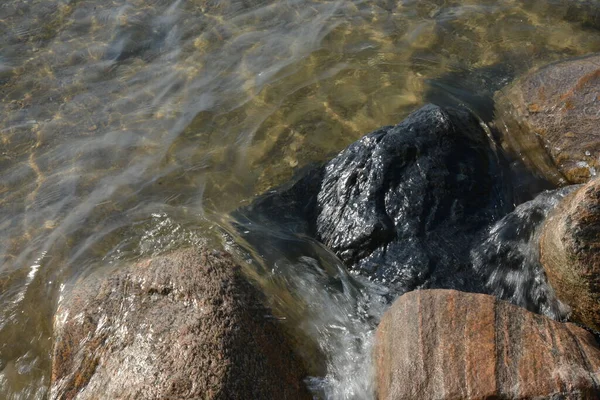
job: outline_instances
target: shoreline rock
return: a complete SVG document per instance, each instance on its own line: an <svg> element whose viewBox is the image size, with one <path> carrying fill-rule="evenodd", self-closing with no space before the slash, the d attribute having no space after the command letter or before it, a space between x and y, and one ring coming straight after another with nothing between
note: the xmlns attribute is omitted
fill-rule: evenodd
<svg viewBox="0 0 600 400"><path fill-rule="evenodd" d="M374 356L377 368L377 388L378 400L405 399L434 399L438 400L463 399L600 399L600 350L592 334L570 323L560 323L487 295L437 289L414 291L401 296L384 315L377 330Z"/></svg>
<svg viewBox="0 0 600 400"><path fill-rule="evenodd" d="M316 239L333 251L350 270L384 284L400 294L418 287L447 287L465 290L480 290L481 285L475 281L470 267L469 252L481 230L507 213L512 205L510 190L505 186L502 168L479 121L465 110L441 107L429 104L414 112L398 125L380 128L352 144L323 166L311 170L290 187L283 187L259 197L249 206L238 210L233 214L248 241L266 255L270 248L260 238L260 229L280 230Z"/></svg>
<svg viewBox="0 0 600 400"><path fill-rule="evenodd" d="M541 261L549 281L554 289L558 298L573 308L572 320L583 324L600 332L600 179L595 179L579 189L564 199L549 217L544 225L540 243Z"/></svg>
<svg viewBox="0 0 600 400"><path fill-rule="evenodd" d="M511 151L524 161L531 169L555 185L564 185L570 183L583 183L600 172L600 132L597 127L600 120L600 54L553 63L530 72L496 94L496 125L502 133L505 149Z"/></svg>
<svg viewBox="0 0 600 400"><path fill-rule="evenodd" d="M60 303L55 319L55 339L50 399L96 399L101 392L103 398L136 399L311 399L302 381L306 373L276 323L263 305L260 294L241 274L240 269L227 254L202 250L186 249L128 265L101 279L92 276L74 288L73 292Z"/></svg>

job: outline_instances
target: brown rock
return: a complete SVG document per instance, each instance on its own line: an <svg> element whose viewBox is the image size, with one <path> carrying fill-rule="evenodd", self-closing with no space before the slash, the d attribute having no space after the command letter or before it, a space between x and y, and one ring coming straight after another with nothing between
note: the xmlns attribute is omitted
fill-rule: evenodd
<svg viewBox="0 0 600 400"><path fill-rule="evenodd" d="M375 358L377 369L378 399L400 399L600 399L600 350L590 333L570 323L560 323L487 295L458 292L451 290L421 290L407 293L399 298L385 314L376 333Z"/></svg>
<svg viewBox="0 0 600 400"><path fill-rule="evenodd" d="M600 121L600 55L596 54L582 58L551 64L530 73L496 94L496 124L503 134L504 145L518 155L532 168L549 181L558 184L585 182L600 169L600 132L598 128Z"/></svg>
<svg viewBox="0 0 600 400"><path fill-rule="evenodd" d="M600 331L600 179L594 179L564 199L549 217L543 228L540 245L541 262L548 278L558 298L572 308L572 319Z"/></svg>
<svg viewBox="0 0 600 400"><path fill-rule="evenodd" d="M55 322L56 339L53 354L51 399L310 399L302 380L305 373L287 343L279 328L261 302L260 294L241 275L240 270L226 254L188 249L128 266L103 279L90 278L82 285L76 287L71 296L60 303Z"/></svg>

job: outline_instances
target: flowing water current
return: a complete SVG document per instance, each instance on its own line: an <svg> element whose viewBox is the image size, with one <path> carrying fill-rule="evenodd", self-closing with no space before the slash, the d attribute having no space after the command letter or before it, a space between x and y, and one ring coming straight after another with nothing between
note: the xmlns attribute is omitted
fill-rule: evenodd
<svg viewBox="0 0 600 400"><path fill-rule="evenodd" d="M0 397L8 399L44 399L49 394L53 315L63 293L79 280L128 261L202 243L231 251L268 294L276 315L297 340L297 348L311 367L309 385L317 397L331 399L370 399L373 395L370 349L372 331L385 307L385 290L347 274L335 256L309 239L276 237L278 246L268 258L254 252L238 235L227 215L259 194L286 182L302 167L325 160L376 127L396 123L427 101L467 103L486 122L490 114L490 94L515 76L539 64L600 51L600 4L594 0L275 0L3 0L0 5Z"/></svg>

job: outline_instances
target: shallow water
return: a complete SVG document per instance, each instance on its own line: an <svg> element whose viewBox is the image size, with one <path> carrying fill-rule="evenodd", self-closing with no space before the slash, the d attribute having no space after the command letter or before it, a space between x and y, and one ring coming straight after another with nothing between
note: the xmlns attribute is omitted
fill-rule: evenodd
<svg viewBox="0 0 600 400"><path fill-rule="evenodd" d="M562 0L402 0L398 1L122 0L4 0L0 6L0 287L0 392L8 399L44 398L47 394L53 314L65 284L123 261L209 240L213 246L230 248L267 287L275 305L308 343L315 340L330 360L311 384L325 398L368 398L368 379L357 379L367 350L369 332L381 310L377 303L378 289L356 283L330 287L311 272L297 274L297 258L287 257L284 248L279 259L260 260L233 234L224 216L256 195L289 179L300 167L323 160L371 130L398 121L426 101L465 102L486 121L489 113L489 93L521 72L541 63L600 51L598 1ZM312 265L336 264L322 255L299 260ZM330 267L325 274L340 282L352 279ZM364 313L355 302L368 304Z"/></svg>

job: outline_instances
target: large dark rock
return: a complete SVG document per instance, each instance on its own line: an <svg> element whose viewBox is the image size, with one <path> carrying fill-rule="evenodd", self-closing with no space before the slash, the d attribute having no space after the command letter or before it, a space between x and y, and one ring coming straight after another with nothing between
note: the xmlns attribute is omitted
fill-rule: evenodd
<svg viewBox="0 0 600 400"><path fill-rule="evenodd" d="M578 187L570 186L558 190L542 192L534 199L522 204L491 227L480 244L474 247L471 254L474 269L484 282L485 292L534 312L543 314L556 320L565 320L569 315L570 309L558 300L553 289L548 282L540 261L540 236L547 217L567 195Z"/></svg>
<svg viewBox="0 0 600 400"><path fill-rule="evenodd" d="M563 200L549 217L544 226L540 243L541 261L550 282L556 293L557 297L570 306L573 310L572 319L600 331L600 179L594 179Z"/></svg>
<svg viewBox="0 0 600 400"><path fill-rule="evenodd" d="M502 133L505 147L513 152L541 176L555 184L582 183L595 176L600 167L600 132L598 125L600 118L600 54L551 64L529 73L496 94L496 124Z"/></svg>
<svg viewBox="0 0 600 400"><path fill-rule="evenodd" d="M379 400L414 399L434 399L438 400L463 399L540 399L600 399L600 350L592 334L570 323L560 323L487 295L457 292L452 290L423 290L408 293L399 298L384 315L377 330L374 354L376 364L377 394Z"/></svg>
<svg viewBox="0 0 600 400"><path fill-rule="evenodd" d="M498 161L479 122L465 111L428 105L412 114L400 124L381 128L367 135L344 150L323 166L311 170L290 187L278 189L262 196L251 205L233 213L250 243L264 254L270 251L260 236L260 229L281 230L315 238L334 251L351 270L388 285L400 293L420 286L459 288L465 290L477 290L482 286L472 278L469 256L469 250L481 229L505 214L510 206L509 194L502 184L502 176Z"/></svg>
<svg viewBox="0 0 600 400"><path fill-rule="evenodd" d="M102 279L89 278L76 287L72 293L61 301L55 320L55 341L53 356L51 399L311 399L303 384L304 370L292 352L277 324L262 304L260 294L244 278L230 256L222 253L187 249L127 266Z"/></svg>

